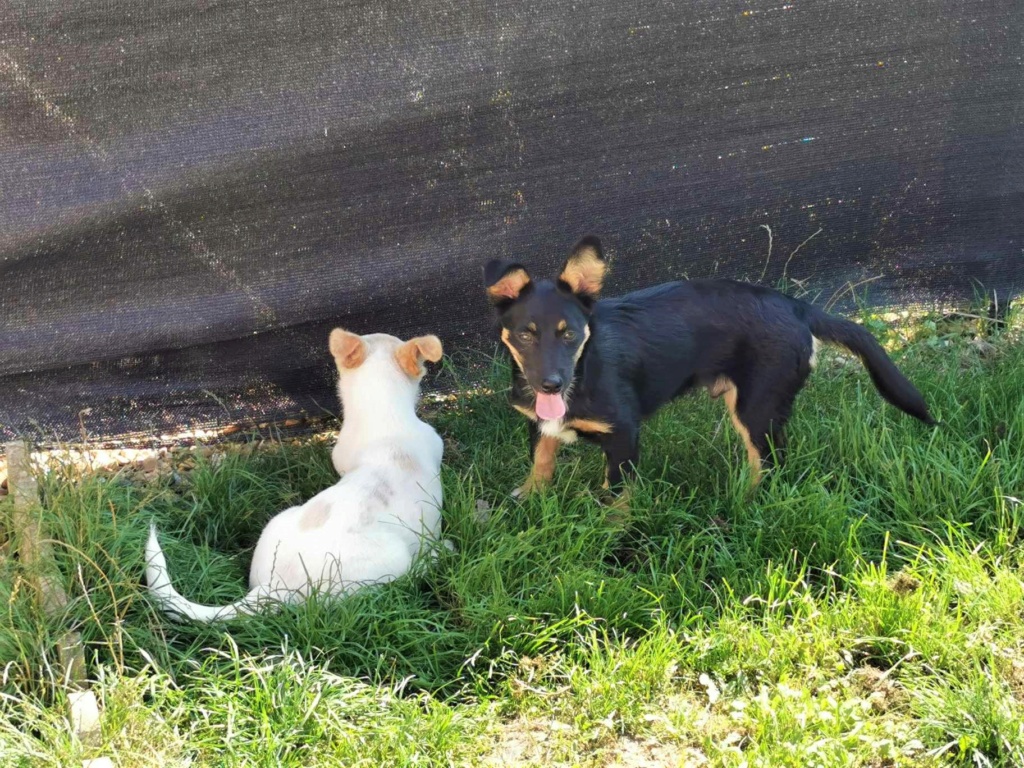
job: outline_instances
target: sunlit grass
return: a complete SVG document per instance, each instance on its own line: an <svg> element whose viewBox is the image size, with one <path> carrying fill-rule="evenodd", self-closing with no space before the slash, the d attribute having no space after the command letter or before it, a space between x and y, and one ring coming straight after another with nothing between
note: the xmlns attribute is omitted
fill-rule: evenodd
<svg viewBox="0 0 1024 768"><path fill-rule="evenodd" d="M1024 592L1018 536L1024 512L1024 350L1011 329L991 337L991 351L937 322L896 357L944 424L927 428L882 402L859 365L827 355L796 403L787 464L749 495L740 446L719 403L697 395L667 408L643 429L640 473L628 522L610 515L597 501L603 459L595 448L580 444L563 451L552 490L518 504L507 497L528 470L525 423L503 400L507 369L477 357L499 394L464 396L431 417L448 444L444 471L446 535L457 549L408 577L340 602L322 600L221 626L175 625L156 611L141 586L143 545L150 519L158 522L174 580L189 598L227 603L244 593L250 551L269 516L335 481L325 444L277 444L198 463L184 478L141 484L123 475L53 472L43 481L43 517L71 603L59 621L39 614L13 560L0 560L2 699L0 706L0 765L71 765L101 754L121 765L701 765L750 766L1024 765ZM69 733L53 645L69 627L81 632L103 712L102 739L82 746ZM443 375L459 377L461 362Z"/></svg>

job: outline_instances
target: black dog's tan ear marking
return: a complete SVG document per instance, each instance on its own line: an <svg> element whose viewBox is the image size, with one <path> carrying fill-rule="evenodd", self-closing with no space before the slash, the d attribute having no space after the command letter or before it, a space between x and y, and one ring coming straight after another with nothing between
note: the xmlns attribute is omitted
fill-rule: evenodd
<svg viewBox="0 0 1024 768"><path fill-rule="evenodd" d="M498 306L518 299L523 290L530 284L531 279L527 271L522 265L493 259L484 266L484 275L488 296L494 306Z"/></svg>
<svg viewBox="0 0 1024 768"><path fill-rule="evenodd" d="M331 333L329 339L329 348L339 368L353 369L358 367L365 361L367 353L365 341L358 335L351 333L340 328L335 328Z"/></svg>
<svg viewBox="0 0 1024 768"><path fill-rule="evenodd" d="M602 289L607 267L598 238L591 236L586 236L577 243L562 270L559 280L567 285L574 294L589 301L596 300Z"/></svg>
<svg viewBox="0 0 1024 768"><path fill-rule="evenodd" d="M591 299L596 299L602 289L607 267L598 238L591 236L586 236L577 243L562 269L559 279L569 287L574 294Z"/></svg>
<svg viewBox="0 0 1024 768"><path fill-rule="evenodd" d="M433 335L412 338L400 346L395 352L395 357L400 366L409 376L418 377L424 373L423 361L437 362L442 358L443 348L439 338Z"/></svg>

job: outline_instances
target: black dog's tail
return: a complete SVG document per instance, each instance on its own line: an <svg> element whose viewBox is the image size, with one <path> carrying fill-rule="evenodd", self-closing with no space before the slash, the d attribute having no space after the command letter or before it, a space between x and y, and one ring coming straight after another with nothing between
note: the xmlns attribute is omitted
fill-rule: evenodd
<svg viewBox="0 0 1024 768"><path fill-rule="evenodd" d="M812 334L821 341L840 345L859 357L867 369L872 380L881 395L890 403L912 416L929 425L936 423L919 391L898 369L871 333L861 326L847 320L832 316L815 307L811 307L807 318Z"/></svg>

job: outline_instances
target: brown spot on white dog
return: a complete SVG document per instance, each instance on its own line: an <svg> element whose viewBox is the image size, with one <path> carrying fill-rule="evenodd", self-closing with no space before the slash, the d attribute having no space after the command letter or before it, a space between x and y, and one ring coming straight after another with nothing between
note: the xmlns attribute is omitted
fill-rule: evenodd
<svg viewBox="0 0 1024 768"><path fill-rule="evenodd" d="M329 514L329 504L319 501L315 503L307 503L300 518L298 526L300 530L310 530L322 527L327 521Z"/></svg>
<svg viewBox="0 0 1024 768"><path fill-rule="evenodd" d="M374 485L370 493L372 500L378 503L382 506L386 506L394 495L395 491L387 479L382 477L378 483Z"/></svg>
<svg viewBox="0 0 1024 768"><path fill-rule="evenodd" d="M419 470L420 466L417 460L410 454L404 451L395 451L393 457L395 465L404 471L411 473Z"/></svg>

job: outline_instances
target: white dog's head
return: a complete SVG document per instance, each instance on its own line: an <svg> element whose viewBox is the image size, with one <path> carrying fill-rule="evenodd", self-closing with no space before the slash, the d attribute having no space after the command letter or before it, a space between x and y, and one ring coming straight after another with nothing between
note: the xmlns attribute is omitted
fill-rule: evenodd
<svg viewBox="0 0 1024 768"><path fill-rule="evenodd" d="M426 372L425 361L438 362L443 354L442 344L436 336L431 335L416 337L404 342L396 337L385 334L370 334L362 336L337 328L330 333L329 345L340 376L343 397L350 384L353 391L362 387L375 388L386 398L385 390L394 397L395 389L407 392L415 400L418 395L420 381Z"/></svg>

